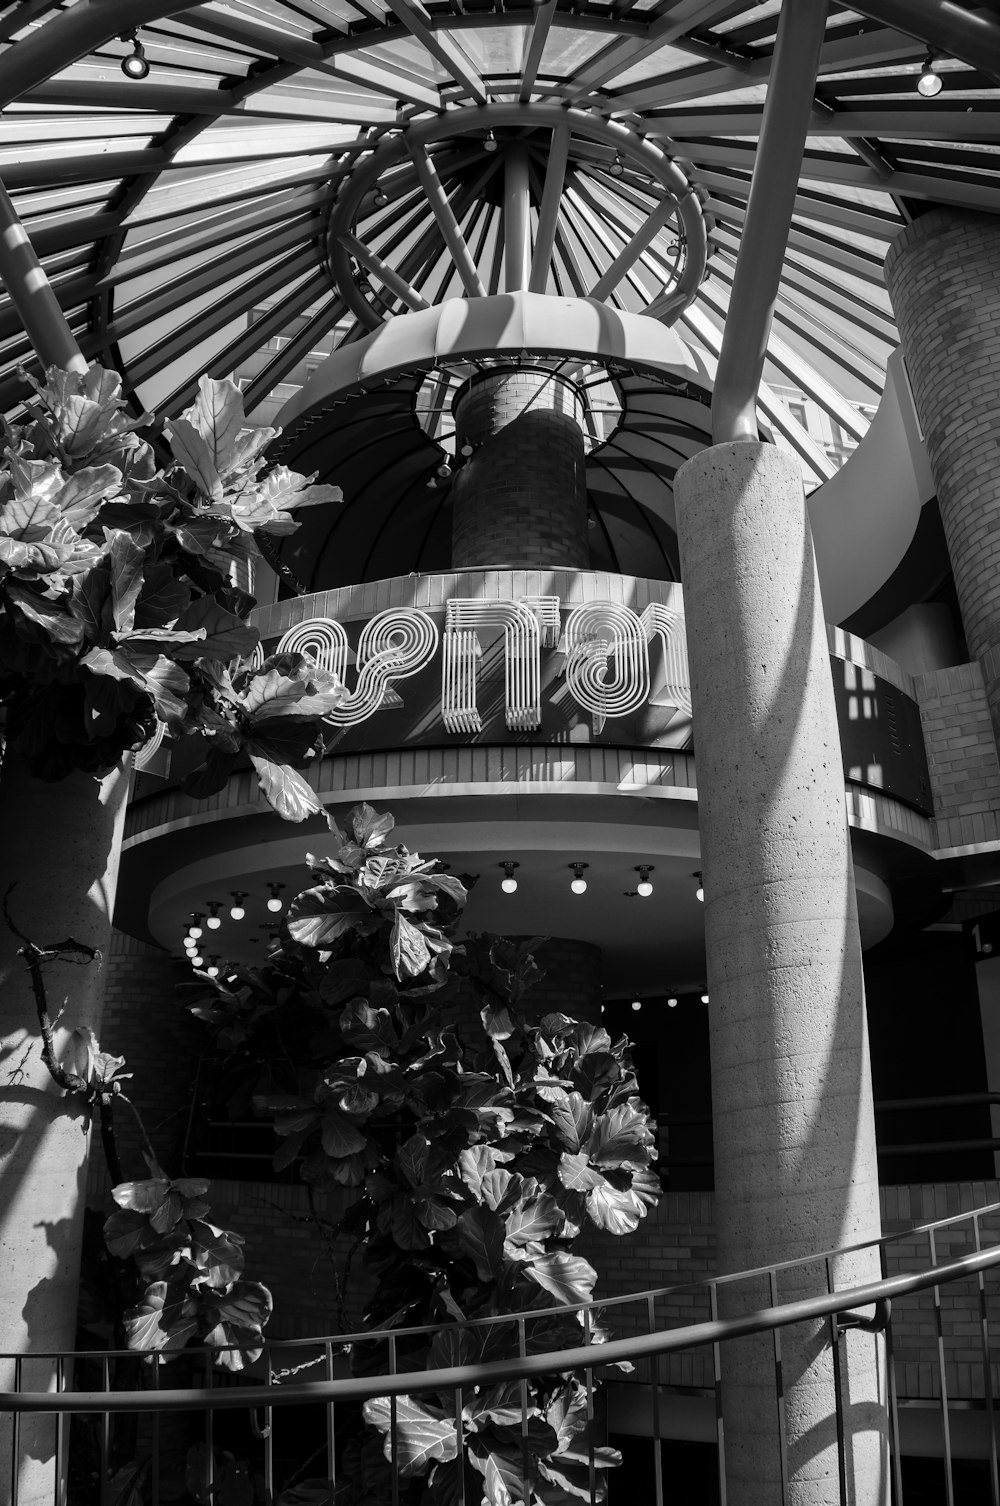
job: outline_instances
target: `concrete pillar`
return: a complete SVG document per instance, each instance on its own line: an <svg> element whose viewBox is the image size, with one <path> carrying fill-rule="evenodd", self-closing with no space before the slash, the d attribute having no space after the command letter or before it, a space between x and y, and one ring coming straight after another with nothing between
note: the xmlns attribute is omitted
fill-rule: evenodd
<svg viewBox="0 0 1000 1506"><path fill-rule="evenodd" d="M1000 220L994 215L938 208L916 219L899 234L886 255L885 276L901 338L909 380L935 483L970 654L982 663L995 734L1000 735L1000 468L997 464L997 411L1000 406Z"/></svg>
<svg viewBox="0 0 1000 1506"><path fill-rule="evenodd" d="M0 1352L27 1355L74 1348L88 1142L87 1111L77 1098L68 1103L41 1061L37 1015L29 976L17 951L22 941L0 924L0 1037L4 1087L0 1110ZM13 923L39 945L73 938L97 949L107 958L128 780L123 766L100 780L78 771L53 784L33 778L21 759L8 747L0 780L0 893L6 894ZM21 1467L20 1506L51 1506L58 1497L54 1472L55 1420L24 1418L18 1441L18 1459L13 1460L10 1415L0 1422L0 1480L9 1483L12 1463ZM64 1051L73 1028L89 1025L100 1036L104 962L78 966L64 960L44 966L57 1053ZM54 1386L53 1364L41 1359L22 1362L22 1389L43 1391ZM0 1390L13 1388L13 1364L0 1360Z"/></svg>
<svg viewBox="0 0 1000 1506"><path fill-rule="evenodd" d="M720 1273L763 1266L878 1237L880 1228L873 1114L860 948L839 742L825 630L798 464L772 446L734 441L699 452L677 474L678 527L691 668L708 967ZM724 1350L723 1394L729 1499L743 1506L840 1506L833 1375L827 1324L786 1329L781 1339L787 1444L787 1495L782 1495L772 1339L742 1340ZM869 1335L851 1335L842 1345L846 1378L847 1464L855 1506L888 1502L881 1341ZM779 1303L826 1290L823 1265L777 1279ZM837 1258L837 1285L879 1278L877 1255ZM769 1305L773 1294L760 1283L729 1290L730 1311Z"/></svg>
<svg viewBox="0 0 1000 1506"><path fill-rule="evenodd" d="M572 381L539 368L505 368L476 375L460 392L455 402L456 444L460 463L462 445L469 442L475 450L457 472L453 486L453 569L493 567L506 568L589 567L586 485L582 420L582 401Z"/></svg>

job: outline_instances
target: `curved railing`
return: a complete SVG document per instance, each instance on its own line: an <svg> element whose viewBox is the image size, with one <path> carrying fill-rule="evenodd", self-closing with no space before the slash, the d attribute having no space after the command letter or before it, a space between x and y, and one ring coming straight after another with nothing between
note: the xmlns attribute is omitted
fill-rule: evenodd
<svg viewBox="0 0 1000 1506"><path fill-rule="evenodd" d="M203 1370L204 1386L162 1387L160 1367L142 1365L145 1355L131 1350L0 1357L13 1372L14 1388L0 1392L0 1410L14 1416L13 1458L18 1458L18 1432L25 1415L56 1419L54 1478L64 1479L67 1442L66 1416L100 1417L100 1478L108 1480L112 1416L138 1413L150 1420L148 1445L156 1455L161 1417L170 1413L202 1413L210 1478L215 1414L236 1411L248 1412L259 1447L260 1473L268 1501L282 1501L275 1488L274 1410L321 1405L326 1412L325 1470L331 1496L336 1483L337 1408L381 1396L392 1398L429 1392L452 1395L458 1454L463 1450L463 1399L476 1388L574 1372L586 1383L588 1419L594 1420L595 1374L627 1360L644 1371L629 1383L660 1387L659 1362L668 1355L707 1348L712 1350L720 1491L724 1502L725 1443L721 1402L721 1347L736 1339L767 1332L773 1335L776 1406L783 1408L779 1331L796 1324L826 1320L835 1358L842 1335L850 1329L885 1330L889 1357L889 1432L895 1506L904 1506L899 1409L893 1365L893 1303L929 1291L939 1369L937 1385L945 1479L943 1506L954 1502L947 1354L950 1340L941 1289L963 1280L974 1283L974 1301L967 1307L951 1304L957 1333L968 1354L970 1318L975 1320L981 1353L982 1453L988 1476L990 1506L1000 1506L997 1441L993 1417L996 1382L990 1335L992 1316L985 1276L1000 1265L1000 1203L860 1244L702 1282L609 1298L600 1302L526 1311L454 1323L435 1333L510 1327L510 1358L412 1371L397 1363L401 1341L426 1335L427 1329L413 1327L268 1342L263 1361L267 1382L212 1374L218 1350L183 1350L187 1363ZM553 1317L580 1321L582 1344L531 1354L531 1324L552 1322ZM387 1369L374 1375L336 1375L355 1345L383 1343ZM867 1251L879 1258L881 1279L837 1287L837 1264ZM662 1327L664 1308L695 1292L708 1308L708 1319L675 1327ZM592 1336L608 1318L622 1317L632 1306L645 1316L646 1332L596 1343ZM780 1301L781 1288L806 1267L824 1272L827 1290L804 1299ZM894 1246L926 1239L927 1263L917 1270L886 1274ZM774 1300L737 1316L719 1317L726 1296L761 1288ZM74 1362L100 1365L104 1384L94 1390L68 1388ZM658 1403L653 1405L649 1436L656 1450L655 1506L664 1506ZM26 1372L50 1363L56 1389L25 1386ZM110 1386L112 1364L135 1367L136 1387ZM838 1441L844 1450L845 1428L839 1385L834 1387ZM392 1501L397 1502L400 1486L394 1437L391 1445ZM939 1259L942 1250L957 1240L972 1246L956 1258ZM159 1506L158 1472L154 1462L147 1501ZM318 1365L326 1378L309 1382L291 1378ZM592 1465L597 1436L591 1427L588 1442ZM527 1427L527 1397L522 1387L523 1427ZM18 1486L13 1480L9 1499L17 1506Z"/></svg>

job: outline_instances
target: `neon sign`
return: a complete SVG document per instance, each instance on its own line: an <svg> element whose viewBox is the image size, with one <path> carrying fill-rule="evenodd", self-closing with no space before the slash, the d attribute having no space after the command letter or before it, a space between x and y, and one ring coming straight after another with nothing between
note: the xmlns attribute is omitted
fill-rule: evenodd
<svg viewBox="0 0 1000 1506"><path fill-rule="evenodd" d="M359 725L382 709L403 704L394 685L427 667L442 646L441 714L448 732L470 734L482 731L483 723L477 701L480 668L487 645L503 634L505 722L510 731L533 731L541 726L541 652L544 647L565 654L565 686L570 697L590 715L597 734L608 719L630 715L646 704L675 708L676 712L691 716L690 681L683 615L653 603L640 613L611 601L594 601L571 608L560 640L560 598L553 596L501 600L453 598L446 603L443 634L427 611L413 607L386 609L369 620L362 631L356 655L356 684L344 703L325 719L343 728ZM291 628L280 640L275 651L304 653L346 683L350 651L344 627L332 618L311 618Z"/></svg>

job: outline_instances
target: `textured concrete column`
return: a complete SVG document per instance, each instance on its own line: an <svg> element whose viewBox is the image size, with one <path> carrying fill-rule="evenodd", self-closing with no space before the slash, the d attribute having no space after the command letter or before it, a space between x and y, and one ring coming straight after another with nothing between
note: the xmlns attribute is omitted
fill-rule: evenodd
<svg viewBox="0 0 1000 1506"><path fill-rule="evenodd" d="M875 1144L859 935L844 803L844 783L824 623L798 465L772 446L737 441L704 450L677 472L676 491L692 682L708 965L720 1273L762 1266L877 1237L880 1232ZM781 1335L789 1489L782 1495L771 1337L742 1341L725 1349L723 1393L729 1498L740 1506L840 1506L832 1361L825 1325L799 1325ZM881 1342L868 1334L843 1341L851 1503L866 1506L888 1501ZM778 1278L778 1302L825 1290L823 1266ZM879 1277L877 1257L838 1257L837 1285ZM768 1305L773 1299L766 1283L729 1290L730 1311Z"/></svg>
<svg viewBox="0 0 1000 1506"><path fill-rule="evenodd" d="M470 380L455 402L456 442L459 453L464 442L474 445L474 453L458 472L453 485L453 568L495 567L499 568L589 567L587 506L581 398L572 381L539 368L491 370Z"/></svg>
<svg viewBox="0 0 1000 1506"><path fill-rule="evenodd" d="M88 1115L77 1099L69 1104L41 1061L37 1015L29 976L17 950L22 941L4 925L0 926L0 1052L4 1089L0 1102L0 1352L28 1355L74 1348L88 1143ZM0 893L8 894L12 921L37 944L50 944L71 936L107 955L129 776L121 766L101 781L78 771L55 784L33 779L22 761L8 749L0 778ZM99 962L82 967L65 960L44 966L57 1055L63 1053L73 1028L89 1025L99 1037L105 970ZM52 1506L59 1498L54 1474L55 1422L52 1418L23 1419L17 1460L12 1461L10 1414L0 1420L0 1481L10 1482L12 1462L20 1465L20 1506ZM22 1365L22 1389L45 1390L54 1386L53 1366L50 1361L26 1359ZM12 1364L0 1360L0 1390L13 1388Z"/></svg>
<svg viewBox="0 0 1000 1506"><path fill-rule="evenodd" d="M908 373L935 483L970 654L981 661L996 735L1000 735L1000 467L997 463L997 413L1000 406L1000 220L994 215L936 209L907 225L890 247L885 262L885 276L901 338Z"/></svg>

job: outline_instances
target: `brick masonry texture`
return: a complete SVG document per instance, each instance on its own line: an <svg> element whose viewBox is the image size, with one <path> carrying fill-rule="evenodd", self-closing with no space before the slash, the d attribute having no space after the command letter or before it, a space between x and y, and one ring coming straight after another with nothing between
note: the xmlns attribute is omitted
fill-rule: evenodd
<svg viewBox="0 0 1000 1506"><path fill-rule="evenodd" d="M572 384L541 370L494 372L474 379L455 404L458 452L466 439L476 446L473 456L458 469L453 485L453 567L458 569L487 566L507 568L589 567L584 449L579 399Z"/></svg>
<svg viewBox="0 0 1000 1506"><path fill-rule="evenodd" d="M906 366L934 477L966 634L973 655L981 660L1000 648L1000 439L997 416L1000 405L1000 227L995 216L936 209L909 224L889 247L884 270L906 359ZM984 677L995 730L1000 726L1000 678L991 657Z"/></svg>
<svg viewBox="0 0 1000 1506"><path fill-rule="evenodd" d="M126 1058L127 1069L135 1075L125 1089L140 1110L154 1147L168 1170L176 1170L194 1087L194 1078L199 1057L207 1041L203 1027L186 1013L176 994L176 984L192 977L189 968L162 950L115 931L109 956L101 1044L103 1049ZM136 1123L125 1107L118 1106L115 1117L116 1133L126 1179L139 1179L147 1175ZM96 1136L90 1162L91 1193L105 1193L110 1183Z"/></svg>
<svg viewBox="0 0 1000 1506"><path fill-rule="evenodd" d="M673 1288L653 1302L656 1328L678 1328L710 1318L708 1291L693 1285L717 1274L713 1198L709 1192L668 1192L633 1234L622 1238L586 1231L574 1248L600 1272L596 1293L599 1299ZM992 1181L936 1185L892 1186L880 1188L883 1234L905 1236L888 1246L887 1275L925 1269L930 1264L928 1234L905 1233L917 1226L1000 1201L1000 1184ZM892 1302L892 1334L898 1392L901 1398L936 1398L940 1392L935 1318L932 1289ZM941 1287L947 1391L953 1401L984 1397L978 1282L974 1277ZM679 1387L712 1388L712 1353L703 1349L661 1358L659 1383ZM618 1338L649 1331L649 1304L645 1297L606 1308L602 1319ZM935 1234L937 1264L960 1258L975 1249L970 1221ZM1000 1335L993 1326L990 1350L994 1395L1000 1382ZM985 1272L986 1297L993 1312L1000 1298L1000 1270ZM982 1221L984 1248L1000 1240L1000 1213ZM652 1378L649 1364L642 1364L629 1379L635 1383Z"/></svg>
<svg viewBox="0 0 1000 1506"><path fill-rule="evenodd" d="M1000 811L1000 766L981 665L977 662L924 673L914 677L914 693L918 702L938 827L961 818L970 818Z"/></svg>

